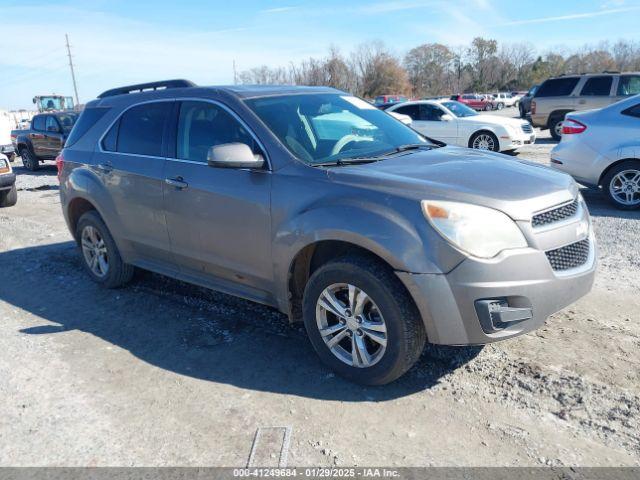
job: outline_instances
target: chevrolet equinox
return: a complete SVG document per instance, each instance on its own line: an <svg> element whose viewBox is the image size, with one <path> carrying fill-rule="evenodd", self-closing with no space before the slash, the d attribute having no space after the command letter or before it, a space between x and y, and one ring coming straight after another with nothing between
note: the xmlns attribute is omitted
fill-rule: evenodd
<svg viewBox="0 0 640 480"><path fill-rule="evenodd" d="M585 295L591 289L596 265L594 240L589 214L575 182L566 174L500 154L448 146L423 136L365 101L335 89L320 87L260 86L199 87L183 79L111 89L87 104L57 160L64 217L78 244L89 277L108 288L120 287L132 278L134 266L275 307L294 321L303 320L312 346L323 361L342 376L363 384L385 384L399 377L416 362L426 342L453 345L483 344L513 337L540 327L550 315Z"/></svg>

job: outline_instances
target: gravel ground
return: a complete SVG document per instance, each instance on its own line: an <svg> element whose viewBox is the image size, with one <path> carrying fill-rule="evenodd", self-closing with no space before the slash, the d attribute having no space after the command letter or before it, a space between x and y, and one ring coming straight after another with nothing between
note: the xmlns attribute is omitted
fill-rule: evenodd
<svg viewBox="0 0 640 480"><path fill-rule="evenodd" d="M592 213L600 255L600 267L592 293L552 317L541 330L509 341L480 348L429 347L416 367L394 384L379 388L360 387L341 380L319 363L299 326L289 327L281 314L269 308L191 286L153 274L139 273L130 287L108 292L92 284L84 273L60 212L55 168L52 164L35 174L26 171L17 160L19 202L16 207L0 210L0 350L0 466L52 465L57 466L154 466L158 465L245 466L251 450L263 463L277 465L281 450L288 454L289 465L488 466L589 466L640 465L640 246L640 212L622 213L609 207L598 191L583 192ZM518 156L546 163L553 144L546 132L540 134L537 144L523 149ZM514 115L513 108L499 114ZM262 433L254 444L257 429Z"/></svg>

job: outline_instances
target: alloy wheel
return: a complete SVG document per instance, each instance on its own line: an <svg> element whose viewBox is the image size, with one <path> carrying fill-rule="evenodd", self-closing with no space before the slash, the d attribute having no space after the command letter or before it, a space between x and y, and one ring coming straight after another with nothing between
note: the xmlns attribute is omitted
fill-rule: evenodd
<svg viewBox="0 0 640 480"><path fill-rule="evenodd" d="M609 190L611 195L614 200L622 205L629 206L634 206L640 204L640 170L628 169L620 172L614 176L609 184Z"/></svg>
<svg viewBox="0 0 640 480"><path fill-rule="evenodd" d="M493 151L495 148L495 142L492 136L487 134L479 134L474 140L472 144L472 148L482 150L489 150Z"/></svg>
<svg viewBox="0 0 640 480"><path fill-rule="evenodd" d="M358 368L371 367L380 361L385 353L387 342L387 328L383 317L378 307L368 294L361 289L351 284L341 283L328 286L320 295L316 303L316 324L322 339L333 355L346 364Z"/></svg>
<svg viewBox="0 0 640 480"><path fill-rule="evenodd" d="M560 121L559 122L558 121L554 127L554 130L557 136L560 137L562 136L562 131L563 123L564 122Z"/></svg>
<svg viewBox="0 0 640 480"><path fill-rule="evenodd" d="M84 258L91 272L100 278L105 277L109 270L109 262L107 248L103 238L100 233L95 227L88 225L82 230L81 241L81 245Z"/></svg>

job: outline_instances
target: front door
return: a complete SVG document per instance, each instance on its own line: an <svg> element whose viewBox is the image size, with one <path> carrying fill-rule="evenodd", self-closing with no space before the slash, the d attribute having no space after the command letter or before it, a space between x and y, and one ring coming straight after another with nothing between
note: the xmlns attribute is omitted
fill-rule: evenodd
<svg viewBox="0 0 640 480"><path fill-rule="evenodd" d="M54 158L62 149L64 138L62 129L55 116L49 114L46 118L44 137L42 145L42 157Z"/></svg>
<svg viewBox="0 0 640 480"><path fill-rule="evenodd" d="M423 134L446 143L455 144L457 139L457 121L454 117L448 120L442 120L445 111L435 105L429 104L420 104L420 116L414 127Z"/></svg>
<svg viewBox="0 0 640 480"><path fill-rule="evenodd" d="M170 148L165 174L164 199L167 223L173 255L183 273L207 283L213 282L223 289L234 291L239 285L253 297L266 299L271 288L272 273L270 211L271 174L267 168L258 170L210 167L207 163L207 154L210 147L233 142L246 143L257 154L264 154L255 139L231 111L217 103L198 101L184 101L179 104L173 129L175 140Z"/></svg>

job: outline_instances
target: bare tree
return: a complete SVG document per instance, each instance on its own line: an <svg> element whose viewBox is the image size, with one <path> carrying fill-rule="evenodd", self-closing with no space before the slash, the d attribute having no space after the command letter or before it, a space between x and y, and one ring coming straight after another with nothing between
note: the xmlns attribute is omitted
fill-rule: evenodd
<svg viewBox="0 0 640 480"><path fill-rule="evenodd" d="M455 55L446 45L437 44L425 44L414 48L407 53L404 60L404 64L409 76L413 89L414 95L422 96L427 95L441 95L450 92L454 85L453 79L455 78L454 69L454 61Z"/></svg>

